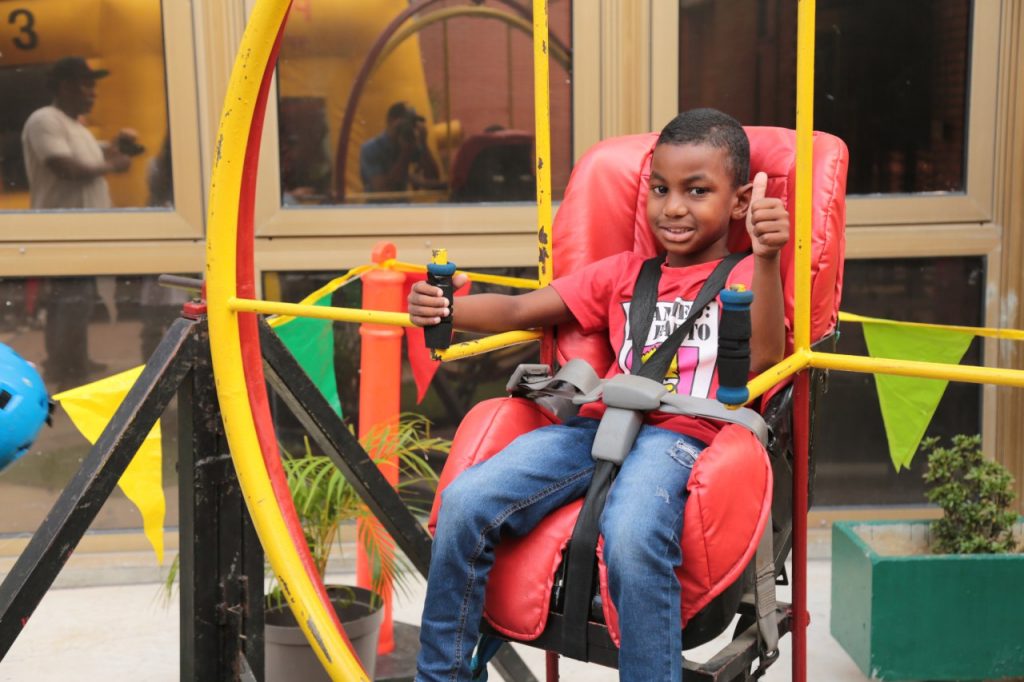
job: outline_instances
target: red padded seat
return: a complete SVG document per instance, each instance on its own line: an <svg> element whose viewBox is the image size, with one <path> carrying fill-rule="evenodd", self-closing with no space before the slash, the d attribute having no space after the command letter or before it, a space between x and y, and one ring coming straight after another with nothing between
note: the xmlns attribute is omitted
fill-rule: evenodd
<svg viewBox="0 0 1024 682"><path fill-rule="evenodd" d="M684 561L678 573L682 588L681 607L684 624L737 579L751 559L771 513L772 471L766 452L747 430L727 425L698 458L689 481L682 542ZM653 256L656 245L647 225L646 206L651 157L657 133L611 138L590 149L576 164L552 229L555 277L626 249ZM536 638L545 630L555 573L582 504L579 500L555 512L527 536L501 539L487 587L484 616L495 630L513 639L528 641ZM817 340L835 328L841 292L845 218L845 183L848 155L845 144L834 136L815 132L814 155L811 334ZM521 433L556 421L554 416L542 408L518 397L481 402L467 415L456 436L441 479L430 522L433 531L443 488L462 470L495 454ZM747 127L751 148L751 175L760 170L769 174L768 195L781 197L792 215L795 201L795 134L791 129ZM558 362L579 357L588 360L601 377L614 359L605 334L585 335L571 323L554 330ZM787 322L793 318L793 238L782 253ZM605 617L613 640L618 643L617 615L608 594L604 562L599 565ZM737 221L730 234L730 248L735 251L750 247L744 225Z"/></svg>

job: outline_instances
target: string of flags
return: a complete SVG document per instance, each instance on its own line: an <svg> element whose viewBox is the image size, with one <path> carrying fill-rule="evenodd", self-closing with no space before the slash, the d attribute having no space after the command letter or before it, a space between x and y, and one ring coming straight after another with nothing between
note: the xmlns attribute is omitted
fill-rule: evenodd
<svg viewBox="0 0 1024 682"><path fill-rule="evenodd" d="M841 312L840 320L862 324L870 357L959 364L976 334L1018 340L1024 339L1022 331L897 322ZM891 458L897 471L909 466L948 384L946 380L875 374L875 381ZM166 507L162 484L162 455L159 420L145 439L118 484L124 493L138 508L142 517L144 534L153 546L158 563L163 563L163 529ZM270 324L340 417L342 410L334 369L334 337L332 321L307 318L281 317L270 319ZM63 408L77 428L91 444L96 441L142 370L141 366L52 396ZM422 400L439 365L424 346L422 328L406 328L408 356L417 389L418 400ZM333 292L373 266L365 266L353 270L305 298L302 304L330 306ZM407 273L406 289L424 275ZM467 286L456 295L466 294Z"/></svg>

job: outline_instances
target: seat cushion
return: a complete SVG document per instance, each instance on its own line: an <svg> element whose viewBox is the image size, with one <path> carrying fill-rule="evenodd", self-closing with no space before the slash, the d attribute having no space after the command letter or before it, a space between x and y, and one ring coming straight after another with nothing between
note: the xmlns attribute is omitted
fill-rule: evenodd
<svg viewBox="0 0 1024 682"><path fill-rule="evenodd" d="M682 543L683 564L677 571L681 586L681 604L683 625L736 580L752 558L770 515L773 480L768 454L754 435L739 425L728 425L721 430L714 440L699 456L687 485L688 497L685 509ZM606 568L602 557L599 565L600 583L606 621L613 641L619 645L618 617L608 591Z"/></svg>
<svg viewBox="0 0 1024 682"><path fill-rule="evenodd" d="M682 542L683 566L677 571L682 587L681 603L683 624L737 579L754 554L771 509L772 474L767 454L755 437L740 426L727 425L698 457L689 481ZM514 639L529 641L542 634L549 614L551 589L562 554L572 534L583 501L576 501L554 512L526 536L505 538L499 543L486 591L484 618L500 633ZM493 456L521 432L557 422L553 415L528 400L517 398L487 400L473 408L460 427L439 484L444 487L467 467ZM606 570L602 560L599 571L606 618L613 641L618 642L617 615L608 594ZM441 495L436 496L430 523L433 532Z"/></svg>

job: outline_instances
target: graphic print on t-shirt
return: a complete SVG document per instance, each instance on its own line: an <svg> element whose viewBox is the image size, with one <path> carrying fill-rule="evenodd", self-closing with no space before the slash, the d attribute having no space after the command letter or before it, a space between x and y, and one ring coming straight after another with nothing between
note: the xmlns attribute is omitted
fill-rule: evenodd
<svg viewBox="0 0 1024 682"><path fill-rule="evenodd" d="M666 374L664 384L670 392L704 398L708 397L711 391L717 353L719 310L717 301L712 301L702 312L688 334L683 340ZM672 302L658 301L648 335L642 351L642 356L645 362L686 318L694 301L677 298ZM630 373L633 355L629 313L630 302L623 302L625 323L622 346L618 353L618 365L624 373Z"/></svg>

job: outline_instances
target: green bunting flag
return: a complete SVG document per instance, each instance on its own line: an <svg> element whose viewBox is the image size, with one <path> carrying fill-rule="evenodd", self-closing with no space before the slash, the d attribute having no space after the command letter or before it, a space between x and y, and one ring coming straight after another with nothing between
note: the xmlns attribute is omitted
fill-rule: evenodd
<svg viewBox="0 0 1024 682"><path fill-rule="evenodd" d="M332 321L301 317L295 317L274 327L276 333L326 399L337 414L342 414L334 367L334 341ZM331 306L331 292L311 303L318 306Z"/></svg>
<svg viewBox="0 0 1024 682"><path fill-rule="evenodd" d="M904 467L909 467L948 383L946 380L874 374L891 457L897 471ZM973 338L974 334L940 329L879 324L863 321L863 331L870 356L878 358L902 359L951 364L959 364Z"/></svg>

